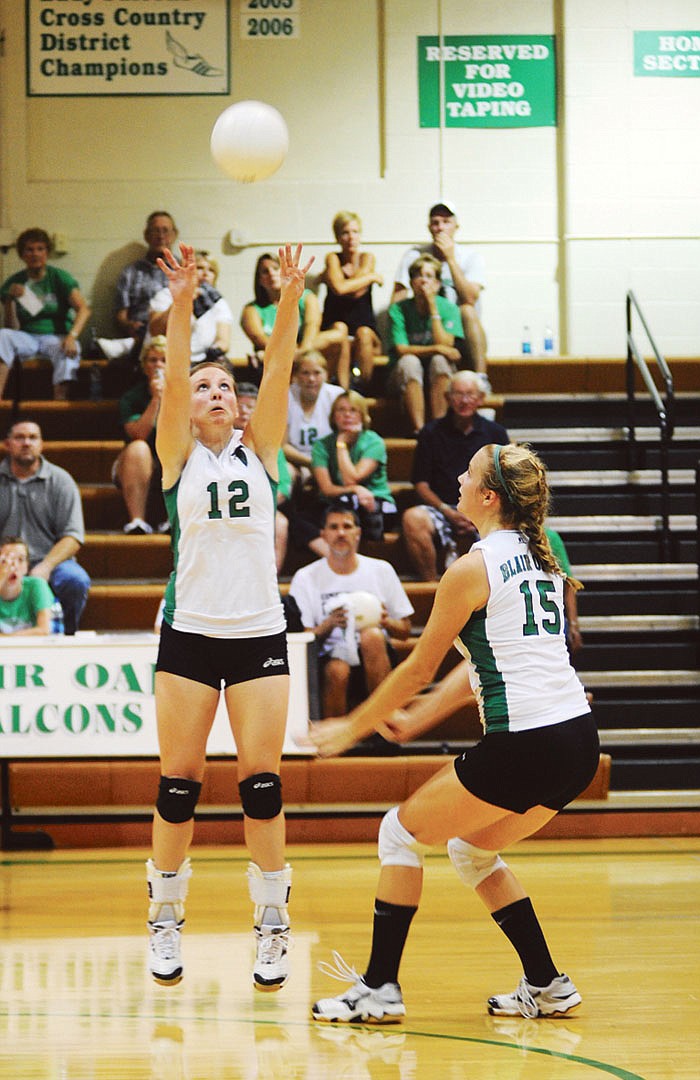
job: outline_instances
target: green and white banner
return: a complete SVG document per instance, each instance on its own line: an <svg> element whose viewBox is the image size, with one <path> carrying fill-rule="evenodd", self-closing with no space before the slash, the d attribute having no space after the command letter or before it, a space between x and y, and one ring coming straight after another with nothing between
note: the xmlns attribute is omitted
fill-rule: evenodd
<svg viewBox="0 0 700 1080"><path fill-rule="evenodd" d="M73 637L4 637L0 646L0 758L100 757L119 756L158 756L154 694L154 678L158 644L158 635L145 633L105 635L81 631ZM307 649L314 636L309 633L288 634L290 693L284 753L310 753L305 743L308 731L309 709ZM222 696L208 743L208 754L235 754L235 748Z"/></svg>
<svg viewBox="0 0 700 1080"><path fill-rule="evenodd" d="M700 77L700 31L634 31L634 75L644 77Z"/></svg>
<svg viewBox="0 0 700 1080"><path fill-rule="evenodd" d="M418 37L419 126L426 128L491 127L536 127L556 125L556 60L554 35L490 35L484 36Z"/></svg>

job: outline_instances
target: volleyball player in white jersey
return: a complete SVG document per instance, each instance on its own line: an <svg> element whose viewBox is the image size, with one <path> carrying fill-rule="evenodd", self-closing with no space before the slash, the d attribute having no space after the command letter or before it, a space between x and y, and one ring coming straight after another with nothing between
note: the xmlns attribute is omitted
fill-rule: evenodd
<svg viewBox="0 0 700 1080"><path fill-rule="evenodd" d="M403 804L386 814L379 831L380 873L370 962L362 978L339 958L335 976L355 981L344 994L316 1002L312 1010L315 1020L333 1022L396 1022L405 1014L398 978L400 959L421 892L423 855L430 846L445 843L458 876L476 892L520 956L525 972L515 992L489 997L487 1009L494 1015L564 1016L582 1001L572 981L554 965L529 897L497 852L540 829L591 782L599 761L599 741L583 688L570 664L564 634L563 577L543 529L550 499L545 469L535 454L522 446L490 446L480 449L460 479L459 511L477 526L481 539L446 571L439 584L429 621L410 656L347 718L322 721L313 737L322 755L340 753L373 730L402 742L430 726L399 710L430 682L453 641L466 658L485 733L481 741L431 778Z"/></svg>
<svg viewBox="0 0 700 1080"><path fill-rule="evenodd" d="M239 789L244 815L245 838L252 860L248 868L249 893L255 906L254 929L258 949L252 979L258 990L278 990L287 981L288 901L292 873L284 857L285 831L279 772L288 705L288 666L284 615L278 591L274 555L274 519L278 453L285 430L287 395L298 325L298 301L309 265L300 267L301 247L280 249L281 294L277 318L267 347L257 405L243 433L235 428L237 408L233 371L228 363L204 361L190 368L190 317L198 280L193 247L181 245L181 263L167 249L158 263L167 276L173 299L168 322L165 376L157 435L157 452L162 465L164 496L170 520L175 567L167 587L155 681L156 710L162 774L153 822L153 857L147 863L149 893L150 969L157 983L174 986L182 977L180 941L190 870L188 853L205 766L206 745L222 688L236 745Z"/></svg>

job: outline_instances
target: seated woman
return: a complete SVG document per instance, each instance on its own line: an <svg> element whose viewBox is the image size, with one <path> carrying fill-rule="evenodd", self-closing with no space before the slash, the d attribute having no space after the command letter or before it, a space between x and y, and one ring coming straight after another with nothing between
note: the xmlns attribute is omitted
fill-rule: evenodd
<svg viewBox="0 0 700 1080"><path fill-rule="evenodd" d="M255 350L251 358L251 367L259 369L275 321L280 294L280 268L278 258L266 252L257 259L254 275L254 299L243 307L240 326L251 342ZM335 328L322 331L320 306L316 295L309 289L305 289L299 301L299 323L297 356L313 349L322 353L328 362L329 377L336 380L342 388L349 387L350 373L349 348L347 331Z"/></svg>
<svg viewBox="0 0 700 1080"><path fill-rule="evenodd" d="M215 287L219 271L218 263L207 251L195 251L197 273L199 285L194 301L191 322L191 355L193 364L206 359L211 359L213 355L226 356L230 350L231 330L234 320L230 307ZM172 298L169 288L165 287L156 293L150 302L149 337L165 335Z"/></svg>
<svg viewBox="0 0 700 1080"><path fill-rule="evenodd" d="M344 495L351 495L359 513L363 539L368 540L381 540L385 532L396 528L398 515L387 477L387 451L384 439L370 428L371 421L366 400L354 391L348 391L336 399L332 407L330 418L333 433L314 442L312 450L312 469L320 494L327 502Z"/></svg>
<svg viewBox="0 0 700 1080"><path fill-rule="evenodd" d="M0 285L0 301L3 307L4 326L0 331L0 398L14 360L22 362L35 356L47 357L51 362L54 400L67 400L69 383L76 381L81 355L79 338L89 319L91 312L75 278L67 271L47 263L53 244L47 232L40 228L29 228L20 233L15 245L18 256L25 263L25 269L10 276Z"/></svg>
<svg viewBox="0 0 700 1080"><path fill-rule="evenodd" d="M314 441L331 433L330 412L335 399L343 393L343 389L327 382L327 363L322 354L315 350L311 350L299 357L295 363L293 377L289 392L288 418L284 452L294 481L303 482L311 476L311 451Z"/></svg>
<svg viewBox="0 0 700 1080"><path fill-rule="evenodd" d="M375 255L360 250L361 222L357 214L341 210L335 217L332 228L341 250L326 255L324 277L328 292L324 306L321 327L323 331L333 329L343 331L350 336L350 366L365 393L371 379L375 358L381 351L381 342L376 332L376 320L372 303L371 289L374 284L383 285L383 278L375 271Z"/></svg>
<svg viewBox="0 0 700 1080"><path fill-rule="evenodd" d="M135 382L119 399L119 414L126 444L112 466L112 480L123 496L129 519L122 531L128 535L145 535L153 532L153 525L149 523L149 516L160 531L169 531L161 490L162 473L155 449L156 428L164 386L166 340L164 336L156 336L142 350L140 372Z"/></svg>

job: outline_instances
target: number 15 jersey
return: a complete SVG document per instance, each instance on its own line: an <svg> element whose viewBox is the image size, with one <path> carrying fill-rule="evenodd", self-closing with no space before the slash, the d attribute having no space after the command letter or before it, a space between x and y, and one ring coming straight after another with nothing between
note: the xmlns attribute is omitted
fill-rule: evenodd
<svg viewBox="0 0 700 1080"><path fill-rule="evenodd" d="M228 638L266 636L283 632L286 626L278 588L274 554L275 484L253 451L241 444L242 432L236 430L224 450L218 455L197 442L175 486L164 492L171 528L174 567L166 589L164 619L178 631Z"/></svg>
<svg viewBox="0 0 700 1080"><path fill-rule="evenodd" d="M470 552L480 551L484 560L490 588L489 600L484 608L473 613L455 641L456 647L468 661L471 687L475 694L484 731L521 731L559 723L590 711L584 689L571 665L565 639L563 596L564 578L543 570L531 551L526 537L517 531L498 530L474 544Z"/></svg>

